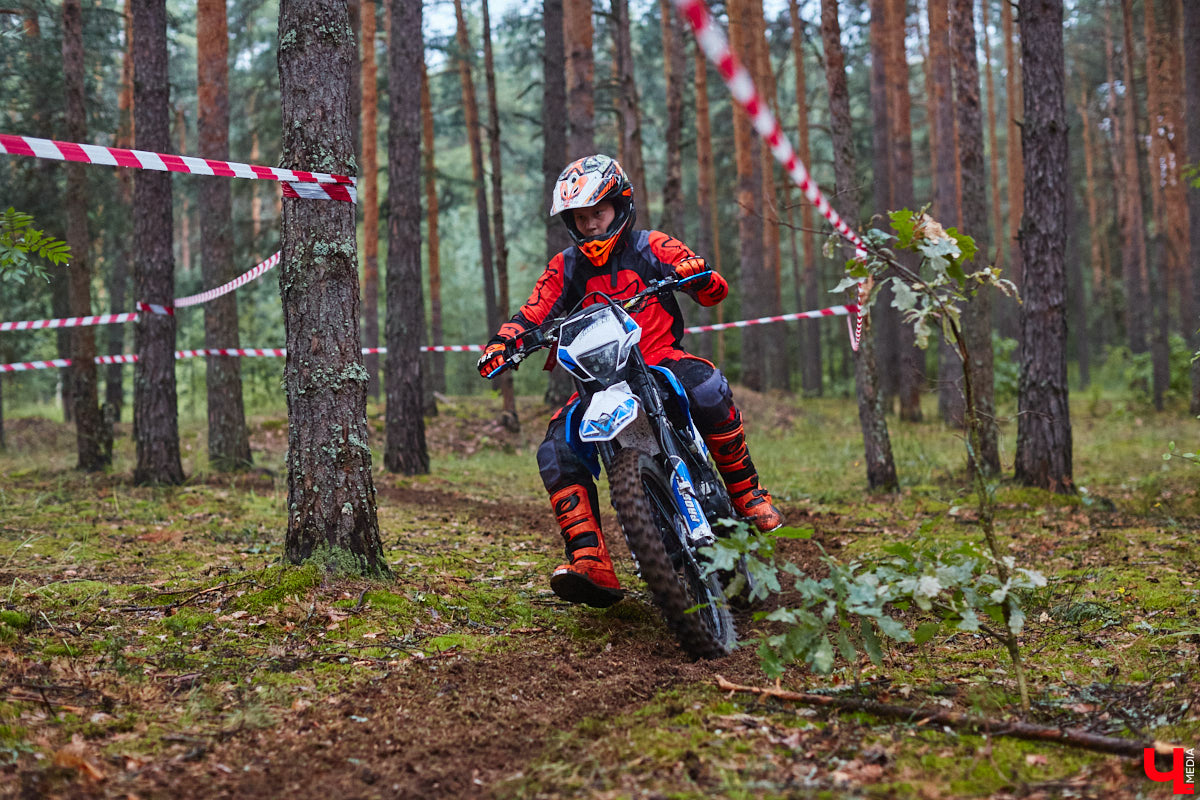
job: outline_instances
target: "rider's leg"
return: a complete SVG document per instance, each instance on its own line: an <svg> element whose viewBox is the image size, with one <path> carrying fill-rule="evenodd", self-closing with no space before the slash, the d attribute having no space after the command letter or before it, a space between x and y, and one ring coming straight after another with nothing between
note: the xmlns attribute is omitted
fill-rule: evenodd
<svg viewBox="0 0 1200 800"><path fill-rule="evenodd" d="M760 486L758 473L748 451L741 414L734 403L731 390L722 372L704 359L688 356L676 361L661 362L678 377L688 395L693 418L729 491L732 503L739 514L751 520L759 530L764 532L776 529L784 523L783 515L775 506L769 493Z"/></svg>
<svg viewBox="0 0 1200 800"><path fill-rule="evenodd" d="M539 468L564 540L568 562L555 569L550 582L552 590L563 599L596 607L609 607L623 597L601 530L595 482L584 464L567 444L565 420L557 415L549 425L546 437L538 451Z"/></svg>

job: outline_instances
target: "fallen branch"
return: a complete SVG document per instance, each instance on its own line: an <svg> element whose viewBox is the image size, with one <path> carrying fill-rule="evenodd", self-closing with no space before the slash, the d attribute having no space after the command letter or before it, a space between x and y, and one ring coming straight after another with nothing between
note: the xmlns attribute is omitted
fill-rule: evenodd
<svg viewBox="0 0 1200 800"><path fill-rule="evenodd" d="M796 692L773 687L757 687L734 684L717 675L717 684L722 691L748 693L801 703L806 705L830 707L840 710L863 712L884 718L897 719L922 725L935 724L966 731L1038 741L1044 741L1142 760L1144 749L1153 747L1157 755L1170 756L1176 746L1156 740L1151 742L1123 739L1096 734L1078 729L1051 727L1022 722L972 716L957 712L932 710L893 705L871 700Z"/></svg>

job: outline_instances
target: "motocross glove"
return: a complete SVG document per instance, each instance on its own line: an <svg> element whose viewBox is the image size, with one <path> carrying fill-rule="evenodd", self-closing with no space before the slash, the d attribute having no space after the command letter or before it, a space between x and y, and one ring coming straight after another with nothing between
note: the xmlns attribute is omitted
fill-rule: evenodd
<svg viewBox="0 0 1200 800"><path fill-rule="evenodd" d="M506 361L505 355L506 347L502 341L492 340L486 346L483 354L478 361L477 368L481 376L485 378L491 378L505 365Z"/></svg>
<svg viewBox="0 0 1200 800"><path fill-rule="evenodd" d="M682 287L703 306L712 306L723 300L728 295L728 285L724 278L710 268L705 260L697 256L693 256L685 259L676 265L674 271L675 276L681 280L694 275L704 275L689 281Z"/></svg>

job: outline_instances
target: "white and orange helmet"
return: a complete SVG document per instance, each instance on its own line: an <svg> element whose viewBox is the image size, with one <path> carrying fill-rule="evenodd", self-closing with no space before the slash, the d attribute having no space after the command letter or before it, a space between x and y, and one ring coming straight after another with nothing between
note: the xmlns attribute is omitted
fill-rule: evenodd
<svg viewBox="0 0 1200 800"><path fill-rule="evenodd" d="M607 155L597 154L579 159L568 165L558 177L553 193L551 216L560 215L574 244L596 266L603 266L628 236L633 227L636 213L631 182L618 162ZM616 214L607 231L594 237L583 236L574 223L573 215L562 212L594 206L605 199L613 203Z"/></svg>

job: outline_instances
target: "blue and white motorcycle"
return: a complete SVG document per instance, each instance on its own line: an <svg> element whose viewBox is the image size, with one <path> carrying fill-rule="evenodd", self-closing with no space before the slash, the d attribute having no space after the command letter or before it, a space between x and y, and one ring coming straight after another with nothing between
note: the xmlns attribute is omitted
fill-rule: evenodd
<svg viewBox="0 0 1200 800"><path fill-rule="evenodd" d="M656 295L672 291L703 274L682 281L672 278L654 282L627 300L615 300L600 292L589 293L570 313L523 334L510 347L506 363L514 368L534 351L557 345L557 361L573 376L579 398L566 408L568 442L598 478L601 462L609 479L611 499L636 566L671 631L686 652L699 659L726 655L737 640L734 623L718 574L706 574L705 562L698 550L715 542L717 520L738 518L692 417L684 388L667 368L647 365L638 347L642 330L628 313Z"/></svg>

